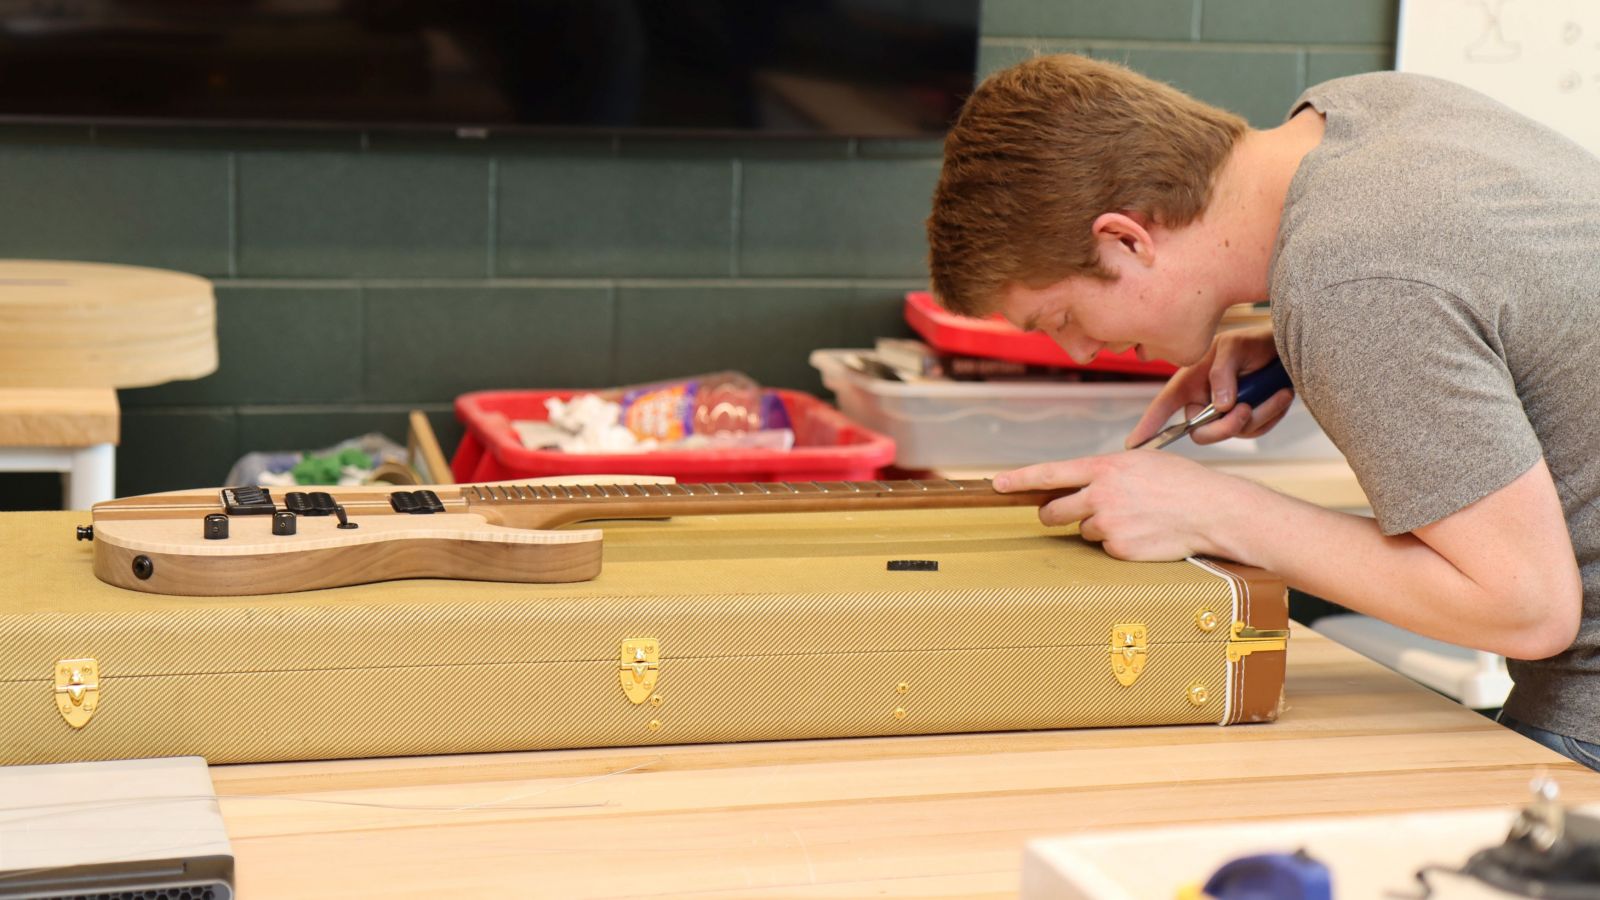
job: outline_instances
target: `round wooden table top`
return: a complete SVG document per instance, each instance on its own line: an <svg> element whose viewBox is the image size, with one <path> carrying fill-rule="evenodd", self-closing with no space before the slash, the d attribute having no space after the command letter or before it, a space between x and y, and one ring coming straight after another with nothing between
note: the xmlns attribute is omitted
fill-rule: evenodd
<svg viewBox="0 0 1600 900"><path fill-rule="evenodd" d="M0 260L0 387L94 387L127 388L202 377L216 370L217 356L214 294L209 280L191 274L116 264L37 260Z"/></svg>

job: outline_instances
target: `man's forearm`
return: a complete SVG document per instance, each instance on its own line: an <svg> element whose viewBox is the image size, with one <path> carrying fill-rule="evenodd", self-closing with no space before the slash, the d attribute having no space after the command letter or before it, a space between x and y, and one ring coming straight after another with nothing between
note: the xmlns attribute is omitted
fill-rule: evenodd
<svg viewBox="0 0 1600 900"><path fill-rule="evenodd" d="M1384 536L1372 518L1331 511L1244 481L1235 503L1219 506L1214 537L1219 554L1274 571L1298 589L1429 637L1522 658L1547 656L1564 646L1556 620L1566 612L1560 607L1563 584L1546 590L1538 584L1520 584L1514 576L1493 584L1480 584L1414 534ZM1522 566L1538 566L1536 560L1522 560Z"/></svg>

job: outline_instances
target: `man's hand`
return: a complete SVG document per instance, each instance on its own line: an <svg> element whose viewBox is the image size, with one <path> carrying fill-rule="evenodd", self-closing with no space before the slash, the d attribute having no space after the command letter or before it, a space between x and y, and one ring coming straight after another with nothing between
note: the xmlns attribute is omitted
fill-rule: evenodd
<svg viewBox="0 0 1600 900"><path fill-rule="evenodd" d="M1084 539L1097 542L1114 558L1139 561L1171 561L1197 554L1228 555L1213 539L1211 526L1216 508L1227 505L1242 492L1255 488L1251 483L1211 471L1189 459L1158 451L1141 450L1034 465L996 475L993 484L1001 492L1037 489L1081 488L1040 508L1040 520L1049 526L1077 522Z"/></svg>
<svg viewBox="0 0 1600 900"><path fill-rule="evenodd" d="M1198 362L1175 373L1145 412L1126 440L1125 446L1134 447L1156 434L1177 411L1183 409L1186 417L1192 417L1208 404L1215 404L1225 415L1190 432L1189 437L1197 444L1210 444L1232 437L1256 438L1271 429L1288 411L1294 398L1291 391L1280 391L1257 408L1236 404L1238 375L1262 368L1277 356L1271 327L1232 329L1216 336L1208 353Z"/></svg>

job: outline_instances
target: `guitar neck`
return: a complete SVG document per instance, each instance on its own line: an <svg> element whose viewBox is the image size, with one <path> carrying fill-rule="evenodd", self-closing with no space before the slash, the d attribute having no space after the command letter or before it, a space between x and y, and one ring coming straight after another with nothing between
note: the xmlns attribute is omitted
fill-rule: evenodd
<svg viewBox="0 0 1600 900"><path fill-rule="evenodd" d="M668 516L853 510L901 510L972 507L1039 506L1070 491L996 492L989 480L904 480L896 481L762 483L718 483L562 486L540 485L469 485L459 488L469 510L497 524L520 528L547 529L577 522L599 519L655 518Z"/></svg>

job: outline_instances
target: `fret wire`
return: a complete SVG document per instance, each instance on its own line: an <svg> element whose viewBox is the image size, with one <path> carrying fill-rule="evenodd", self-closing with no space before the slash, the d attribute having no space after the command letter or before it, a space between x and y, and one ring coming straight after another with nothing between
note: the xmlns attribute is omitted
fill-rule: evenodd
<svg viewBox="0 0 1600 900"><path fill-rule="evenodd" d="M759 489L763 495L772 493L766 484L762 483L755 483L755 487Z"/></svg>
<svg viewBox="0 0 1600 900"><path fill-rule="evenodd" d="M883 491L892 493L894 490L888 483L881 480L873 482Z"/></svg>

